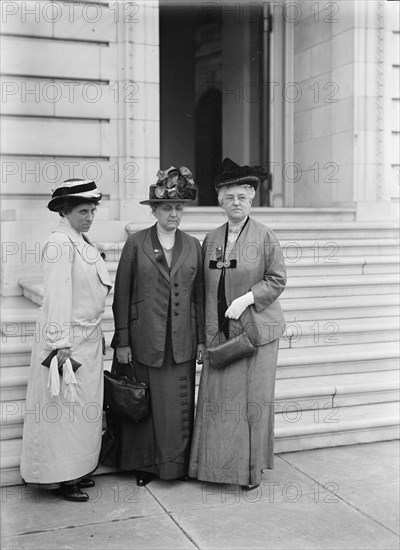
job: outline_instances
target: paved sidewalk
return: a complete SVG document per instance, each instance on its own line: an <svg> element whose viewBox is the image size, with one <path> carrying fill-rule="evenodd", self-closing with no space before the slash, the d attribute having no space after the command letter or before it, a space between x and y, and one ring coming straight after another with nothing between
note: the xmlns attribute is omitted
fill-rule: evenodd
<svg viewBox="0 0 400 550"><path fill-rule="evenodd" d="M399 549L399 441L391 441L330 448L277 455L275 469L265 472L260 489L245 493L235 486L225 486L196 482L171 482L153 481L145 487L137 487L131 474L112 474L96 476L96 488L89 489L90 501L86 503L72 503L46 492L33 491L21 486L2 488L2 549L130 549L347 549Z"/></svg>

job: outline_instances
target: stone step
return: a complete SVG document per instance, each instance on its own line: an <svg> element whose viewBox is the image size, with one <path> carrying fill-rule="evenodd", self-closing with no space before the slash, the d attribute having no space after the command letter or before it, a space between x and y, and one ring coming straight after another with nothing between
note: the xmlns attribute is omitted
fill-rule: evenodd
<svg viewBox="0 0 400 550"><path fill-rule="evenodd" d="M0 370L0 400L4 407L6 402L16 401L25 399L26 395L30 366L18 366L20 367L2 368ZM27 359L29 363L29 357Z"/></svg>
<svg viewBox="0 0 400 550"><path fill-rule="evenodd" d="M398 439L399 435L398 421L399 417L399 403L376 403L365 405L327 408L322 411L317 409L285 411L275 414L275 452L280 453L334 446ZM2 472L1 485L21 484L21 479L19 469L22 441L20 438L0 440L0 450L2 458Z"/></svg>
<svg viewBox="0 0 400 550"><path fill-rule="evenodd" d="M314 261L314 259L304 258L297 261L286 261L288 277L303 276L311 275L312 276L323 276L358 275L399 273L400 260L398 255L382 255L380 256L357 256L337 258L337 262L333 261Z"/></svg>
<svg viewBox="0 0 400 550"><path fill-rule="evenodd" d="M312 384L312 380L316 378L326 381L344 375L377 376L378 378L386 376L385 371L392 371L398 369L399 361L399 342L392 342L357 344L331 347L321 346L316 346L312 348L281 348L278 357L277 380L304 380L304 385ZM29 373L30 353L31 347L29 343L19 344L11 342L4 345L0 373L1 401L19 400L25 398ZM107 353L104 359L104 368L110 370L113 351L108 344ZM197 371L196 376L198 385L201 372L201 366L197 365Z"/></svg>
<svg viewBox="0 0 400 550"><path fill-rule="evenodd" d="M286 298L286 290L280 300L285 316L286 322L306 320L334 320L347 318L374 317L394 316L399 314L400 295L390 294L359 296L346 296L299 298Z"/></svg>
<svg viewBox="0 0 400 550"><path fill-rule="evenodd" d="M316 345L312 347L282 347L282 338L280 339L277 378L299 377L348 373L388 370L398 367L400 350L398 341L380 342L374 341L336 346ZM30 363L31 343L27 338L25 342L10 338L2 347L2 353L0 357L0 369L11 369L15 367L28 368ZM104 359L106 368L110 368L113 351L110 345L111 336L109 332L106 336L107 351ZM199 367L198 374L200 373L201 367Z"/></svg>
<svg viewBox="0 0 400 550"><path fill-rule="evenodd" d="M277 378L289 378L371 372L398 369L400 353L399 342L395 340L390 342L376 342L372 340L369 342L327 347L326 345L315 346L311 348L280 348L278 359Z"/></svg>
<svg viewBox="0 0 400 550"><path fill-rule="evenodd" d="M289 423L303 412L313 410L316 418L330 411L333 417L332 409L342 409L345 407L376 403L382 403L398 401L399 397L399 372L394 370L381 373L344 374L340 375L315 377L304 379L300 378L280 379L276 381L275 402L275 413L285 416ZM0 436L2 440L22 437L22 426L26 414L35 414L39 415L46 414L46 410L41 411L37 409L32 412L25 410L25 396L19 399L15 398L11 401L2 401L0 419ZM256 404L260 409L268 404Z"/></svg>
<svg viewBox="0 0 400 550"><path fill-rule="evenodd" d="M320 410L317 416L315 410L295 411L291 415L282 413L275 414L275 452L279 453L335 446L388 440L399 439L399 403L375 403L363 405L326 409L322 415Z"/></svg>
<svg viewBox="0 0 400 550"><path fill-rule="evenodd" d="M303 378L277 379L275 395L275 412L284 414L299 411L314 410L317 414L333 407L337 408L375 403L394 402L399 400L400 379L398 370L389 370L391 371L350 374L340 374Z"/></svg>
<svg viewBox="0 0 400 550"><path fill-rule="evenodd" d="M398 340L399 321L397 315L381 317L339 318L327 319L330 311L327 311L324 319L317 319L293 320L287 319L285 331L281 340L281 348L300 347L311 347L320 345L333 346L371 341L380 342ZM5 325L5 331L2 335L3 345L14 340L21 343L32 342L40 337L40 328L39 323L29 323L24 327L23 334L19 333L20 325L13 323ZM108 345L111 340L114 330L114 324L110 308L100 324ZM256 328L260 332L269 330L269 326L261 327Z"/></svg>
<svg viewBox="0 0 400 550"><path fill-rule="evenodd" d="M323 374L309 377L277 378L275 395L276 405L276 412L286 411L298 408L302 410L331 407L334 402L336 406L349 406L379 402L397 401L399 397L399 389L400 383L398 369L379 372L345 373L338 373L324 376ZM23 403L25 398L29 372L29 367L22 367L17 369L2 369L0 373L1 387L2 414L8 416L10 425L15 423L13 419L17 410L22 410ZM15 404L20 401L20 405Z"/></svg>
<svg viewBox="0 0 400 550"><path fill-rule="evenodd" d="M325 239L292 239L281 239L280 243L286 263L294 263L303 258L312 258L314 262L335 263L342 257L353 256L386 255L396 255L399 251L399 243L398 239L392 238L370 239L337 239L333 240ZM119 242L105 241L96 243L106 254L106 262L118 262L125 241Z"/></svg>
<svg viewBox="0 0 400 550"><path fill-rule="evenodd" d="M370 239L362 238L363 239L345 238L331 240L318 238L320 239L280 239L280 244L283 250L283 254L286 261L292 262L302 258L311 257L315 262L322 261L328 263L338 260L342 257L352 256L395 255L399 253L399 243L397 239L393 238Z"/></svg>
<svg viewBox="0 0 400 550"><path fill-rule="evenodd" d="M294 277L288 278L287 285L282 295L282 299L317 297L352 296L365 296L377 294L397 294L399 290L399 278L397 274L365 274L361 276L345 275L338 276L336 275L321 277L314 276L304 277Z"/></svg>
<svg viewBox="0 0 400 550"><path fill-rule="evenodd" d="M286 261L288 280L292 277L316 276L335 276L354 275L384 274L399 273L400 265L400 260L398 255L383 255L381 256L371 256L367 257L361 256L343 257L334 261L326 262L322 259L315 261L311 258L304 258L294 261ZM114 262L108 261L107 265L110 276L112 282L114 282L118 266L118 262Z"/></svg>
<svg viewBox="0 0 400 550"><path fill-rule="evenodd" d="M348 318L397 316L399 312L400 295L356 296L340 296L328 298L297 298L285 299L285 292L280 300L285 316L286 322L298 321L333 320ZM38 324L39 312L38 305L23 296L17 297L7 297L2 299L2 319L0 329L3 344L9 337L17 337L28 334L36 333L40 330ZM103 319L102 327L104 331L114 331L114 326L111 305L107 305Z"/></svg>
<svg viewBox="0 0 400 550"><path fill-rule="evenodd" d="M299 239L311 239L319 241L333 241L350 238L357 239L398 238L399 232L398 223L392 221L384 222L326 221L290 221L268 219L265 215L254 216L252 210L252 217L275 231L279 240L283 239L293 240L294 235ZM200 219L195 219L186 212L179 228L195 236L202 241L206 234L220 225L226 222L226 218L222 217L217 218L204 216ZM146 228L153 224L154 220L148 223L138 222L139 223L129 222L124 226L128 234L133 233ZM112 240L117 243L118 239L113 239L113 233L102 231L107 236L103 240Z"/></svg>
<svg viewBox="0 0 400 550"><path fill-rule="evenodd" d="M22 288L22 292L23 296L37 305L41 306L43 301L43 280L41 276L22 276L18 282Z"/></svg>
<svg viewBox="0 0 400 550"><path fill-rule="evenodd" d="M392 317L376 318L345 319L322 321L299 321L287 323L284 334L280 342L280 348L293 348L319 346L324 345L327 347L368 342L388 342L397 341L399 337L399 319L397 315ZM260 332L263 327L259 327ZM270 327L265 327L266 331Z"/></svg>
<svg viewBox="0 0 400 550"><path fill-rule="evenodd" d="M374 275L370 274L363 274L362 276L346 275L335 275L320 277L312 275L308 276L289 277L282 299L317 297L325 297L388 294L398 293L399 287L399 278L397 274L381 274L379 273ZM42 304L43 285L41 276L28 276L19 278L19 283L22 288L23 296L27 298L38 305ZM112 304L114 288L112 288L106 300L107 305Z"/></svg>
<svg viewBox="0 0 400 550"><path fill-rule="evenodd" d="M355 210L351 208L296 208L286 208L264 207L253 206L251 210L251 216L255 219L264 223L268 220L270 222L274 221L281 222L308 222L311 216L314 223L319 221L340 223L345 222L354 222L355 218ZM226 222L226 216L220 207L190 207L185 207L184 220L194 222L204 222L206 219L208 223L215 221L220 224Z"/></svg>

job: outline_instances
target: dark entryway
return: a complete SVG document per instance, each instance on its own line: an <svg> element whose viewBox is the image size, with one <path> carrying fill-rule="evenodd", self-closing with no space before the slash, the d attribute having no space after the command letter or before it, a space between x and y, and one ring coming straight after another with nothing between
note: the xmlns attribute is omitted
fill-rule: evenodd
<svg viewBox="0 0 400 550"><path fill-rule="evenodd" d="M244 18L241 10L236 14L224 11L222 2L192 3L172 3L161 0L159 14L160 22L160 131L161 167L185 165L193 171L195 181L199 189L197 204L201 206L217 205L214 182L223 158L227 156L240 164L269 164L269 129L267 92L268 84L268 44L264 27L265 10L261 2L259 11L247 12ZM255 204L269 205L269 194L262 190L256 196Z"/></svg>

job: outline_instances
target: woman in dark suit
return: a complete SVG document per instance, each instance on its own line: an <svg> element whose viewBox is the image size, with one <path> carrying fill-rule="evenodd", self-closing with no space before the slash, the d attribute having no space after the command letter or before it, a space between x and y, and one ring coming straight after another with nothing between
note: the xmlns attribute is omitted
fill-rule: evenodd
<svg viewBox="0 0 400 550"><path fill-rule="evenodd" d="M129 376L132 372L128 364L132 359L138 380L148 383L150 389L151 415L137 424L114 418L113 425L117 443L116 453L113 458L105 456L102 460L104 464L117 466L120 470L135 470L138 485L145 485L155 476L165 480L181 478L186 480L194 414L195 365L196 358L202 350L204 341L201 249L199 241L178 229L182 216L184 203L195 199L196 191L190 171L186 167L158 171L156 184L150 186L149 199L140 203L150 205L157 221L155 225L130 236L124 246L116 275L113 309L115 324L115 332L111 346L115 349L113 369Z"/></svg>
<svg viewBox="0 0 400 550"><path fill-rule="evenodd" d="M249 216L256 188L269 175L261 167L239 166L229 159L224 159L217 185L218 199L228 218L228 222L208 234L203 243L205 290L206 347L237 336L245 330L256 349L254 355L231 362L227 367L217 370L210 367L207 348L201 377L189 471L189 475L203 481L241 485L246 489L257 487L260 483L263 468L273 468L274 392L279 339L284 329L284 319L278 298L286 286L286 270L281 248L273 231Z"/></svg>

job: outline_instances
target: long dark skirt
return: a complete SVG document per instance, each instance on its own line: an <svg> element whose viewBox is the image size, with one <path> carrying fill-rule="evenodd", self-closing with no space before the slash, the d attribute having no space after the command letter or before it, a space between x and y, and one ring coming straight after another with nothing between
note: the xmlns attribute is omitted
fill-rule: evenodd
<svg viewBox="0 0 400 550"><path fill-rule="evenodd" d="M133 423L107 414L107 424L115 438L113 452L107 453L102 448L101 459L102 464L116 467L122 470L137 470L152 473L165 480L176 479L187 474L194 417L195 360L179 364L174 363L170 342L168 342L163 365L159 368L149 367L139 363L134 363L138 380L148 383L150 391L151 414L141 422ZM118 365L117 369L123 374L131 375L131 367Z"/></svg>

